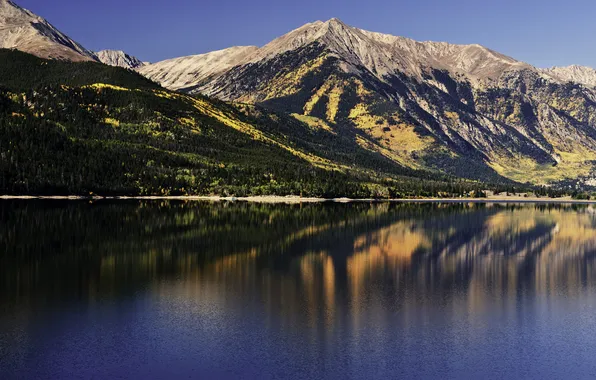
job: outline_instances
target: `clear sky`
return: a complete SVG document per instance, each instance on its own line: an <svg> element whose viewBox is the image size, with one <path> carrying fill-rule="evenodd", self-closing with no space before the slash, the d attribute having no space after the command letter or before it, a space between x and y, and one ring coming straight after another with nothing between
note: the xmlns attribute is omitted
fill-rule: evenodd
<svg viewBox="0 0 596 380"><path fill-rule="evenodd" d="M478 43L513 57L541 67L576 64L596 67L596 0L358 0L116 0L13 0L18 4L44 17L61 30L91 50L120 49L147 61L156 61L168 58L201 53L237 45L261 45L308 22L338 17L348 24L364 29L423 40L445 41L455 43Z"/></svg>

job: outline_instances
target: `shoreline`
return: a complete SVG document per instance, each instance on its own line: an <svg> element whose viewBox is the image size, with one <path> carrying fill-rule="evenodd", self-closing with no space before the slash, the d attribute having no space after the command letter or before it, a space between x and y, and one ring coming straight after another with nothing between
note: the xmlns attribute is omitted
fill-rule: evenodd
<svg viewBox="0 0 596 380"><path fill-rule="evenodd" d="M521 204L525 203L562 204L596 204L596 200L575 200L570 197L558 198L546 198L511 196L490 196L486 198L423 198L401 199L363 199L341 198L322 198L287 196L261 196L239 197L201 196L78 196L74 195L68 196L30 196L0 195L0 200L88 200L92 201L109 200L158 200L191 201L232 202L275 203L283 204L316 203L332 202L337 203L354 203L367 202L382 203L386 202L391 203L517 203Z"/></svg>

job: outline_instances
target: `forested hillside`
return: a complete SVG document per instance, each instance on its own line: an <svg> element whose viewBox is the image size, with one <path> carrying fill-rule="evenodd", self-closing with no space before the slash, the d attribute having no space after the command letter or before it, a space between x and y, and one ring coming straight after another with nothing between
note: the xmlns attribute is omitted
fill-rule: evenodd
<svg viewBox="0 0 596 380"><path fill-rule="evenodd" d="M22 91L50 86L66 85L71 87L82 86L95 83L102 83L115 85L133 89L156 89L161 87L157 84L134 71L121 69L96 62L78 62L51 60L42 59L32 55L16 50L0 49L0 84L13 90Z"/></svg>
<svg viewBox="0 0 596 380"><path fill-rule="evenodd" d="M198 195L295 195L329 197L371 197L446 196L467 194L484 186L476 182L462 180L432 172L415 170L397 165L380 154L354 142L353 136L345 137L321 125L248 105L224 103L199 96L190 96L168 91L132 71L91 62L79 63L44 60L16 51L0 50L0 194ZM514 183L504 181L492 187L513 191Z"/></svg>

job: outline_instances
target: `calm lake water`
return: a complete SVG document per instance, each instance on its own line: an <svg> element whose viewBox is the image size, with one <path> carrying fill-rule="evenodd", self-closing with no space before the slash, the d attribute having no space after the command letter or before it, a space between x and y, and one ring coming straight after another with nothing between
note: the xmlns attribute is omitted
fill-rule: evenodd
<svg viewBox="0 0 596 380"><path fill-rule="evenodd" d="M0 201L0 379L136 378L256 378L340 378L502 379L593 378L596 374L596 208L589 206L426 204L346 204L264 205L240 203L166 202L118 202Z"/></svg>

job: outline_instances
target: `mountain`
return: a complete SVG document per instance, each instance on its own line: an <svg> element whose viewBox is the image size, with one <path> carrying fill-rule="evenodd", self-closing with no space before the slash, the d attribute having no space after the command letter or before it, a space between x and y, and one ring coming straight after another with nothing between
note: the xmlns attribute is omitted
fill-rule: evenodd
<svg viewBox="0 0 596 380"><path fill-rule="evenodd" d="M40 57L46 58L75 61L93 61L97 60L95 54L85 48L61 32L44 19L8 0L0 0L0 48L16 49L33 54Z"/></svg>
<svg viewBox="0 0 596 380"><path fill-rule="evenodd" d="M141 73L169 88L193 94L202 94L228 101L258 105L280 112L289 113L314 125L327 125L330 130L347 138L403 167L441 172L468 178L487 180L507 179L543 185L594 184L596 161L596 91L588 86L592 79L584 70L543 70L479 45L458 45L441 42L419 42L406 38L371 32L349 26L337 19L327 21L308 24L281 37L260 48L249 48L222 65L209 54L157 63L143 68Z"/></svg>
<svg viewBox="0 0 596 380"><path fill-rule="evenodd" d="M74 62L42 59L20 51L0 49L0 194L200 195L299 195L321 197L381 198L411 196L460 196L480 189L478 183L436 173L404 167L362 145L350 135L338 134L325 123L311 118L273 112L255 105L226 103L201 96L168 91L132 70L91 62ZM510 191L523 188L511 181L483 186Z"/></svg>
<svg viewBox="0 0 596 380"><path fill-rule="evenodd" d="M137 58L133 56L131 56L120 50L103 50L96 53L96 55L100 62L111 66L115 66L130 69L136 69L145 66L145 63L141 61Z"/></svg>

